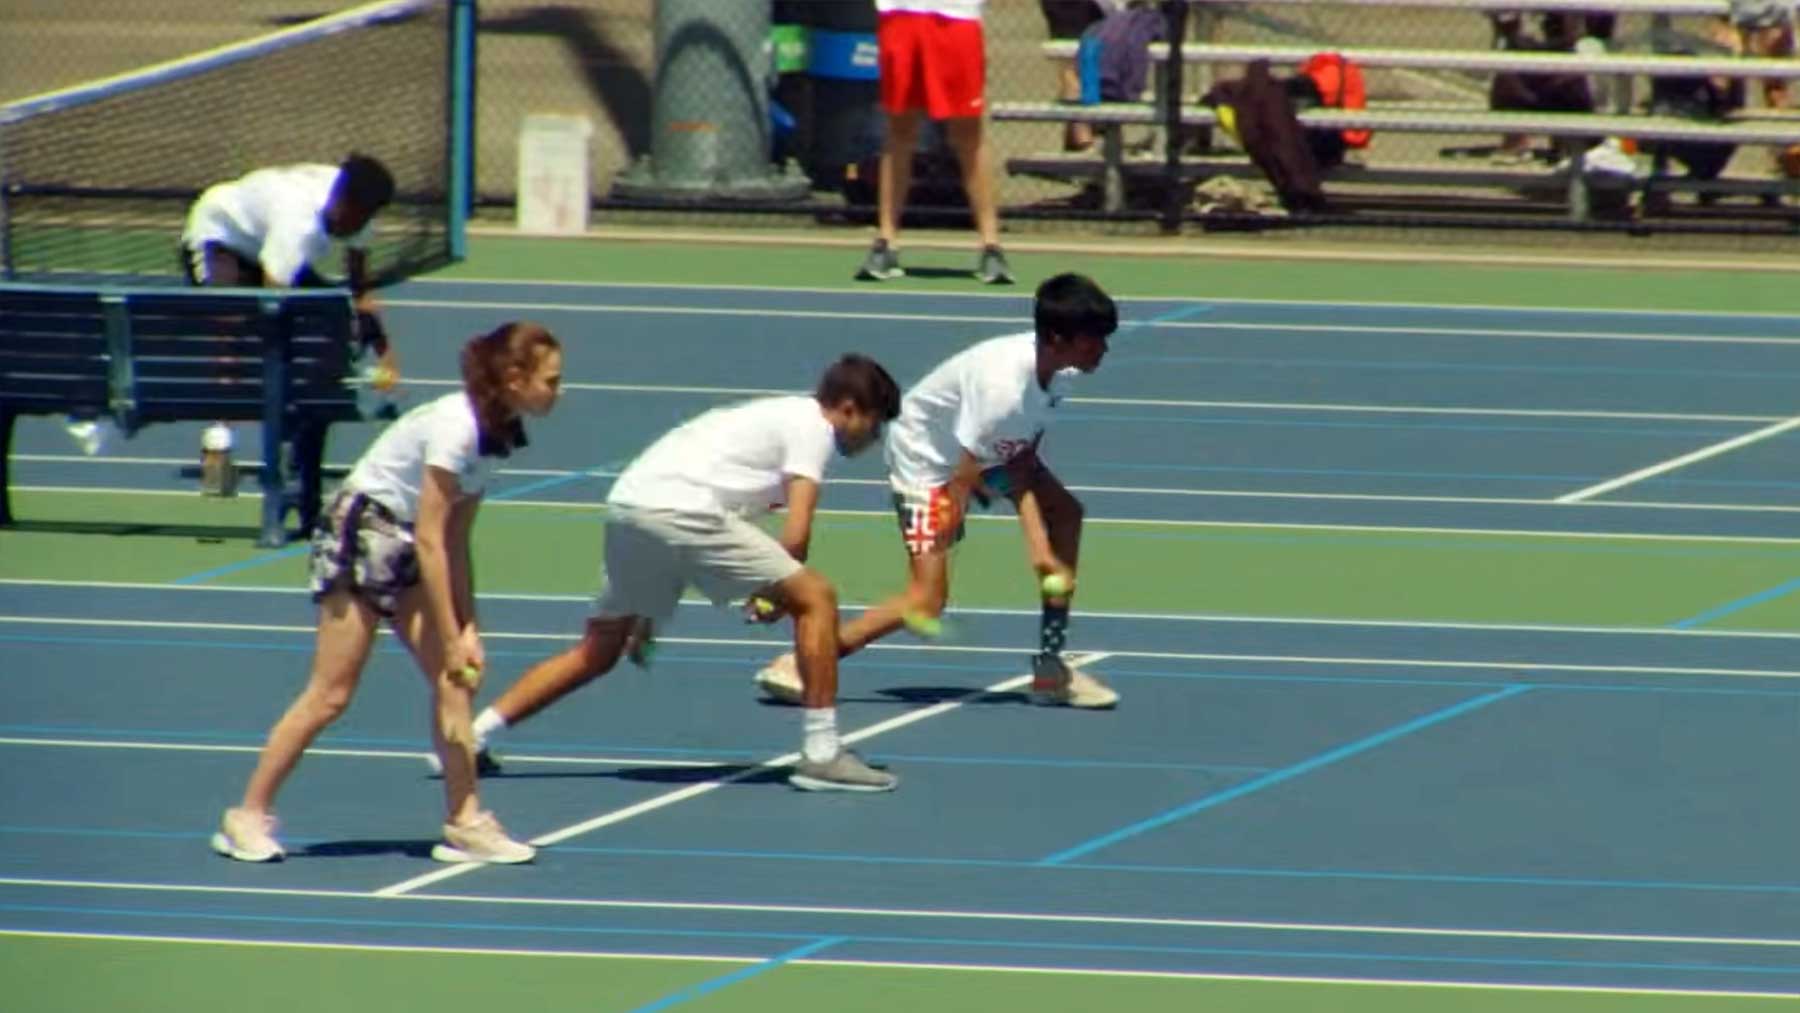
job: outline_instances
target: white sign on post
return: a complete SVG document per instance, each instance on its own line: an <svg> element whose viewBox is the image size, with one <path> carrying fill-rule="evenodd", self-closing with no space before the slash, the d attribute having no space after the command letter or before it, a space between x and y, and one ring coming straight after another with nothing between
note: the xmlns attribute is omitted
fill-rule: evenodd
<svg viewBox="0 0 1800 1013"><path fill-rule="evenodd" d="M593 124L584 116L535 114L525 117L520 134L516 211L516 227L521 231L546 234L581 234L588 228L590 204L589 147Z"/></svg>

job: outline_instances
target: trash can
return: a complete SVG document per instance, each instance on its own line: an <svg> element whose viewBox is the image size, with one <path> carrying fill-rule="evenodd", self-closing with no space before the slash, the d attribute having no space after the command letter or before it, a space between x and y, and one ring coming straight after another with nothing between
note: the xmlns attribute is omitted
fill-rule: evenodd
<svg viewBox="0 0 1800 1013"><path fill-rule="evenodd" d="M554 114L531 114L524 119L520 130L516 211L516 228L523 232L566 235L585 233L589 223L590 197L589 157L593 125L586 117Z"/></svg>
<svg viewBox="0 0 1800 1013"><path fill-rule="evenodd" d="M807 45L804 71L783 75L776 94L797 119L795 147L799 161L817 189L838 191L844 183L847 167L880 154L883 128L879 106L879 71L876 42L877 13L872 0L791 0L776 5L777 21L804 29Z"/></svg>

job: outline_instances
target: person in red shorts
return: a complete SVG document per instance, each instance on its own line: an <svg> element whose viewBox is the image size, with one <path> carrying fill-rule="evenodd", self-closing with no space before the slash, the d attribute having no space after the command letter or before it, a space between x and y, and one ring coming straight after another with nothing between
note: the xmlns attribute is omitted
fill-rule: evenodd
<svg viewBox="0 0 1800 1013"><path fill-rule="evenodd" d="M877 0L881 102L888 121L878 183L878 235L856 276L857 280L887 280L904 275L896 248L899 226L912 180L912 159L924 117L940 122L960 165L962 182L982 245L975 276L987 284L1009 284L1015 281L999 244L998 216L992 181L992 151L984 132L985 53L981 17L984 0Z"/></svg>

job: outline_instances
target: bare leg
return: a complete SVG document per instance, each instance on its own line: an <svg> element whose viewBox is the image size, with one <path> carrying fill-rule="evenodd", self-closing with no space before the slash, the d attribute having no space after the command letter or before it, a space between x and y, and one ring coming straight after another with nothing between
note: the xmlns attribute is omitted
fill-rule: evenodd
<svg viewBox="0 0 1800 1013"><path fill-rule="evenodd" d="M272 809L276 794L314 738L345 711L355 691L362 669L367 660L379 620L373 608L347 590L334 590L320 604L313 663L308 683L273 728L242 796L241 809L260 814Z"/></svg>
<svg viewBox="0 0 1800 1013"><path fill-rule="evenodd" d="M999 230L997 210L992 183L992 151L980 117L960 117L943 121L947 139L957 156L963 183L975 221L981 244L985 247L999 245Z"/></svg>
<svg viewBox="0 0 1800 1013"><path fill-rule="evenodd" d="M878 188L878 226L880 238L894 246L897 239L912 181L912 163L923 113L912 111L903 114L889 113L887 119L887 133L880 161Z"/></svg>
<svg viewBox="0 0 1800 1013"><path fill-rule="evenodd" d="M835 703L838 680L838 604L835 590L823 576L808 567L779 583L779 593L794 621L796 660L803 687L802 705L807 708L829 708Z"/></svg>
<svg viewBox="0 0 1800 1013"><path fill-rule="evenodd" d="M1078 102L1081 97L1081 87L1080 78L1075 64L1071 61L1065 61L1059 66L1058 77L1058 98L1066 102ZM1094 138L1092 126L1087 123L1072 121L1065 125L1064 148L1071 151L1084 150L1092 145Z"/></svg>
<svg viewBox="0 0 1800 1013"><path fill-rule="evenodd" d="M459 676L448 671L443 651L444 635L436 629L417 586L404 593L397 604L394 629L413 657L432 693L433 717L430 729L434 749L441 762L448 824L467 825L481 812L476 783L474 734L471 727L473 688Z"/></svg>
<svg viewBox="0 0 1800 1013"><path fill-rule="evenodd" d="M527 719L545 707L592 680L606 674L616 665L637 617L590 618L581 641L572 647L533 666L499 697L491 706L510 726Z"/></svg>
<svg viewBox="0 0 1800 1013"><path fill-rule="evenodd" d="M843 625L838 632L838 650L840 657L852 654L903 625L903 616L909 613L934 618L941 615L947 603L949 572L949 557L946 551L930 551L909 559L909 582L905 591L870 608L854 620Z"/></svg>

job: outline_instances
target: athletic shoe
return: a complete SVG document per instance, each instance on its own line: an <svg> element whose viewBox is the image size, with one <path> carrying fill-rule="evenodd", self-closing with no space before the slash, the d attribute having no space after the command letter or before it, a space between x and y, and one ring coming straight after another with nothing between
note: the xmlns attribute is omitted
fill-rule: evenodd
<svg viewBox="0 0 1800 1013"><path fill-rule="evenodd" d="M478 748L475 757L477 778L497 776L503 773L503 765L495 752L489 747L485 746ZM424 754L433 775L442 776L443 770L441 760L435 752Z"/></svg>
<svg viewBox="0 0 1800 1013"><path fill-rule="evenodd" d="M474 821L466 825L444 824L443 829L444 842L435 846L431 854L436 861L455 863L478 862L496 864L517 864L533 861L537 850L530 845L511 839L492 812L483 811L478 813Z"/></svg>
<svg viewBox="0 0 1800 1013"><path fill-rule="evenodd" d="M853 751L842 749L828 761L816 762L802 759L794 768L788 780L791 785L802 790L823 791L885 792L896 789L899 780L896 775L870 767Z"/></svg>
<svg viewBox="0 0 1800 1013"><path fill-rule="evenodd" d="M1016 281L1000 246L985 246L981 253L975 275L980 282L991 285L1010 285Z"/></svg>
<svg viewBox="0 0 1800 1013"><path fill-rule="evenodd" d="M239 808L229 808L224 813L219 830L211 837L211 846L220 855L246 862L269 862L282 860L286 855L285 849L273 835L277 825L273 814L252 812Z"/></svg>
<svg viewBox="0 0 1800 1013"><path fill-rule="evenodd" d="M1059 655L1037 654L1032 659L1033 679L1030 694L1033 703L1046 706L1066 706L1083 709L1106 709L1114 707L1120 696L1098 679L1077 668L1070 668Z"/></svg>
<svg viewBox="0 0 1800 1013"><path fill-rule="evenodd" d="M648 618L638 618L627 636L625 647L626 657L637 667L648 670L652 664L657 646L653 621Z"/></svg>
<svg viewBox="0 0 1800 1013"><path fill-rule="evenodd" d="M877 239L872 245L864 261L854 276L856 280L871 281L889 280L904 276L905 272L900 264L897 252L892 249L884 239Z"/></svg>
<svg viewBox="0 0 1800 1013"><path fill-rule="evenodd" d="M797 662L794 653L784 653L755 674L755 683L768 701L799 706L803 700L803 684L797 668Z"/></svg>

